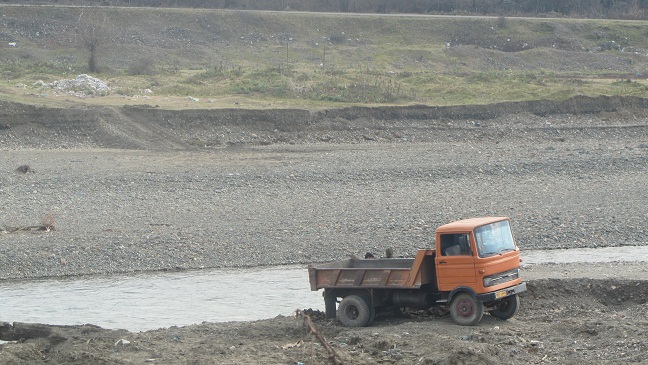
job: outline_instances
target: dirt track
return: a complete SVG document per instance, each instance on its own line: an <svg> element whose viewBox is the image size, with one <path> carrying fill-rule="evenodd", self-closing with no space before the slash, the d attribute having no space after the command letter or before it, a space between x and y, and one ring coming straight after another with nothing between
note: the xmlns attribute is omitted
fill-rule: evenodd
<svg viewBox="0 0 648 365"><path fill-rule="evenodd" d="M279 131L270 111L257 121L222 122L205 112L175 113L177 119L158 117L166 112L152 110L149 123L141 123L147 110L118 110L122 121L105 125L105 111L49 111L9 104L1 122L0 196L3 200L2 230L35 225L49 212L55 219L55 232L17 231L0 235L0 265L3 279L102 273L324 261L392 247L398 255L410 255L419 247L432 245L430 237L435 225L463 217L495 214L512 216L517 240L522 249L635 245L648 244L648 114L642 100L604 98L544 107L527 105L533 112L486 108L482 114L466 111L453 117L447 108L435 114L431 108L373 109L317 114L290 112L296 122L306 115L312 118ZM601 265L592 270L609 273L611 279L533 280L519 316L506 323L488 317L476 328L458 327L440 313L405 319L381 318L373 328L346 330L331 322L315 322L347 364L373 364L380 360L398 364L593 363L643 362L646 357L646 283L631 280L645 271L641 265ZM2 327L2 339L27 341L1 346L0 363L140 363L153 358L155 363L325 364L325 352L311 341L297 319L279 318L252 323L208 324L135 334L87 327ZM27 163L35 172L21 173L13 170ZM284 350L280 347L302 340L307 344ZM114 346L121 337L131 344ZM573 267L556 269L569 274Z"/></svg>

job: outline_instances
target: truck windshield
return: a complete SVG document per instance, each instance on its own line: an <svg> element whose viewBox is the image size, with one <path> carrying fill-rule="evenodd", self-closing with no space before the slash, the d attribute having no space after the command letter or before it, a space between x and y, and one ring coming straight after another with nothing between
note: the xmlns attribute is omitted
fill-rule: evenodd
<svg viewBox="0 0 648 365"><path fill-rule="evenodd" d="M476 228L474 232L478 250L479 257L487 257L514 250L516 249L511 232L509 221L505 220Z"/></svg>

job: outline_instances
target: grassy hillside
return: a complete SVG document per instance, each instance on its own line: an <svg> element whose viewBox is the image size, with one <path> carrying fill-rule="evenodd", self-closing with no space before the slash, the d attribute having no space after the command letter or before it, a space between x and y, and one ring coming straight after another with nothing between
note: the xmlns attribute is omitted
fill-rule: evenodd
<svg viewBox="0 0 648 365"><path fill-rule="evenodd" d="M417 104L440 105L545 99L560 100L576 95L621 95L648 97L648 22L633 21L491 18L472 19L452 17L303 14L184 9L143 9L36 7L0 6L0 98L38 103L147 104L183 108L206 108L237 105L243 107L320 107L356 104ZM90 49L82 40L98 36L96 60L99 72L89 73L109 84L111 90L95 97L82 97L34 84L38 79L46 83L88 73Z"/></svg>

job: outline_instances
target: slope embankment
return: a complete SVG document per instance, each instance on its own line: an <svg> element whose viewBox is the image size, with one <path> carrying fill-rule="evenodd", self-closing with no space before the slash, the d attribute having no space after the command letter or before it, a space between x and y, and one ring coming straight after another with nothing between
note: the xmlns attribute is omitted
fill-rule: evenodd
<svg viewBox="0 0 648 365"><path fill-rule="evenodd" d="M6 102L0 103L0 147L7 149L38 148L46 149L65 148L103 148L164 150L217 148L235 145L256 145L314 143L354 143L361 142L438 141L492 138L523 138L529 128L550 136L553 132L549 130L564 127L584 133L606 134L600 127L631 128L645 131L646 126L642 120L648 113L648 99L629 97L577 97L564 101L537 101L501 103L490 105L446 106L441 107L418 105L381 107L350 107L317 111L290 109L256 110L249 109L167 110L147 106L52 108ZM567 122L546 123L552 118ZM594 119L606 119L604 125Z"/></svg>

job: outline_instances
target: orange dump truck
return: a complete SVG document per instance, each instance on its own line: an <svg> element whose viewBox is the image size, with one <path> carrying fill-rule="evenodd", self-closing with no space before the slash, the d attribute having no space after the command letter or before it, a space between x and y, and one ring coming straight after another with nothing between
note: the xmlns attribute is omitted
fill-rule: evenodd
<svg viewBox="0 0 648 365"><path fill-rule="evenodd" d="M353 259L308 266L311 290L324 289L326 318L335 318L337 309L337 317L343 325L353 327L367 326L371 324L377 311L385 311L406 308L427 309L437 305L449 305L452 318L458 325L477 325L486 310L495 317L505 320L511 318L517 311L519 304L518 294L527 289L519 274L520 260L519 250L513 239L509 219L505 217L486 217L461 220L441 226L436 231L436 248L419 250L415 258Z"/></svg>

